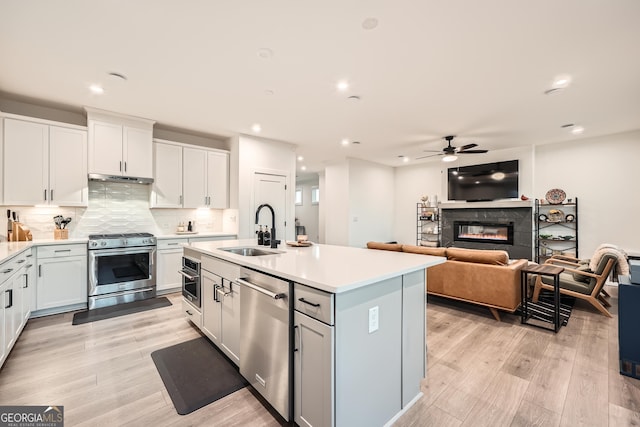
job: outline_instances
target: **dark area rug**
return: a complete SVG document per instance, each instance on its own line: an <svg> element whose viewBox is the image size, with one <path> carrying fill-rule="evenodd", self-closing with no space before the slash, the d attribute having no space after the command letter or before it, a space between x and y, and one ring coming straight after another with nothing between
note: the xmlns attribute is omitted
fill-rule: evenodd
<svg viewBox="0 0 640 427"><path fill-rule="evenodd" d="M72 324L77 325L97 321L130 314L149 310L162 307L170 306L173 304L165 297L157 297L159 298L154 298L106 307L74 313Z"/></svg>
<svg viewBox="0 0 640 427"><path fill-rule="evenodd" d="M553 292L545 290L542 290L539 296L538 302L527 301L528 311L532 319L533 318L548 323L553 324L554 304ZM560 298L560 322L561 326L566 326L570 317L575 302L575 298L569 296L561 295ZM516 310L514 314L521 315L521 307Z"/></svg>
<svg viewBox="0 0 640 427"><path fill-rule="evenodd" d="M203 337L152 352L151 356L170 396L178 414L185 415L211 403L248 385L235 366L211 343Z"/></svg>

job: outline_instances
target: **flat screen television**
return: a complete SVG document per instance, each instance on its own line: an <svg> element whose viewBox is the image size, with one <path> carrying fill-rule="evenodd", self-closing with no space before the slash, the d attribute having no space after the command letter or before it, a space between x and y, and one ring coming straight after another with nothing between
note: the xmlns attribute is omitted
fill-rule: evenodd
<svg viewBox="0 0 640 427"><path fill-rule="evenodd" d="M495 200L517 198L519 194L518 183L518 160L506 161L451 168L448 169L448 199L454 201L491 201Z"/></svg>

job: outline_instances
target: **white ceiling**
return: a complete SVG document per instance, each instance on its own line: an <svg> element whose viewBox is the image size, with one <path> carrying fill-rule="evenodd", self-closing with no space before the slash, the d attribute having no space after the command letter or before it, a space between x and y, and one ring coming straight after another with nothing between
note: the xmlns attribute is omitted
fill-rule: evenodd
<svg viewBox="0 0 640 427"><path fill-rule="evenodd" d="M586 128L581 138L640 129L640 0L399 0L329 0L179 1L175 0L31 1L0 0L0 90L7 96L28 97L77 109L85 105L153 119L161 124L225 137L240 133L253 134L251 124L261 123L261 136L296 144L310 172L321 170L326 163L349 156L391 165L402 165L398 155L417 157L444 147L443 135L456 134L455 146L473 143L490 150L576 139L561 126L571 122ZM559 93L544 95L557 74L571 74L573 85ZM89 94L88 85L100 82L107 92L100 96ZM370 31L362 28L366 18L377 18L378 26ZM345 78L351 85L345 93L337 91L335 84ZM274 56L264 60L258 53L261 48L269 48ZM361 144L344 148L339 143L344 137ZM126 74L126 83L107 76L111 72ZM355 94L361 101L346 99Z"/></svg>

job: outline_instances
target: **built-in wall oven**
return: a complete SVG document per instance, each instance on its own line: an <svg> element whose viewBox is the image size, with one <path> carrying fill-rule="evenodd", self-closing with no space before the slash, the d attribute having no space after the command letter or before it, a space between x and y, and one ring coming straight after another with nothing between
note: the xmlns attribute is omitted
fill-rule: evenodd
<svg viewBox="0 0 640 427"><path fill-rule="evenodd" d="M187 256L183 256L182 261L182 268L178 272L182 277L182 295L195 306L199 308L201 307L201 280L200 276L201 272L201 264L199 259Z"/></svg>
<svg viewBox="0 0 640 427"><path fill-rule="evenodd" d="M88 245L88 308L92 309L156 297L156 238L150 233L129 233L127 234L110 234L90 235Z"/></svg>

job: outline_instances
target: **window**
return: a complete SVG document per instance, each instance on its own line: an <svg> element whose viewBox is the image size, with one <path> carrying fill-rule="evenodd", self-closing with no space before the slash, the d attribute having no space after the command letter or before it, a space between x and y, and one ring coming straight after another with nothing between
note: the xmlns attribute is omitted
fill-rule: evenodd
<svg viewBox="0 0 640 427"><path fill-rule="evenodd" d="M295 195L295 205L299 206L303 204L302 201L302 189L300 188L296 188Z"/></svg>
<svg viewBox="0 0 640 427"><path fill-rule="evenodd" d="M313 186L311 190L311 201L312 205L316 205L319 204L319 187L317 186Z"/></svg>

